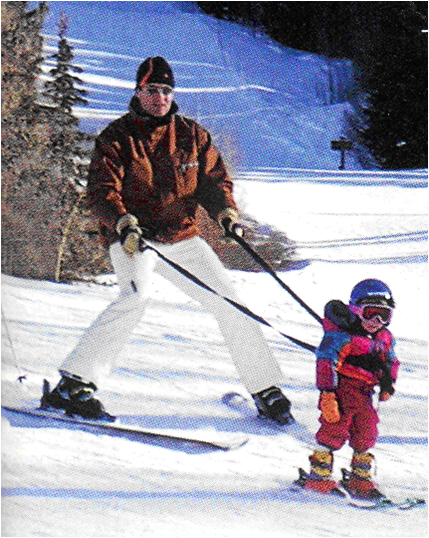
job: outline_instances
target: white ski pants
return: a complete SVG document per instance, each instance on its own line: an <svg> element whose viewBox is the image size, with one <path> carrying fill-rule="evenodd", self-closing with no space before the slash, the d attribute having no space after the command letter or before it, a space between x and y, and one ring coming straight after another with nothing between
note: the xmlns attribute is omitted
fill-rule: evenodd
<svg viewBox="0 0 429 538"><path fill-rule="evenodd" d="M280 368L267 343L259 324L222 299L202 288L181 274L157 256L150 248L129 258L124 252L118 242L110 247L110 256L117 277L120 290L119 297L103 311L87 330L75 348L58 370L79 376L86 382L92 381L98 386L100 382L116 365L121 352L145 312L148 301L148 289L151 284L151 273L156 271L192 298L200 303L204 309L215 316L236 368L242 382L251 394L282 382L283 377ZM203 239L198 237L172 244L151 243L159 252L187 270L220 294L235 301L240 302L226 270L213 250Z"/></svg>

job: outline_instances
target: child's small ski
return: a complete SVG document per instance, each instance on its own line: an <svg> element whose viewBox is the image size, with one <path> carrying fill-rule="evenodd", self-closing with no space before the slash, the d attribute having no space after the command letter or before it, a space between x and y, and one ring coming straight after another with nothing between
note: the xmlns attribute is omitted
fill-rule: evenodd
<svg viewBox="0 0 429 538"><path fill-rule="evenodd" d="M370 499L368 501L374 504L376 508L382 508L403 510L407 510L418 507L421 507L426 504L423 499L415 498L408 498L403 501L397 502L390 499L382 493L379 497ZM343 478L340 483L342 488L347 491L350 496L351 500L351 504L355 503L362 498L357 499L349 490L348 486L351 474L349 470L343 468L341 470ZM367 499L363 499L366 501Z"/></svg>
<svg viewBox="0 0 429 538"><path fill-rule="evenodd" d="M416 508L420 508L426 505L426 501L424 499L416 498L408 498L403 501L394 501L385 496L375 500L356 499L349 494L351 499L348 499L348 504L357 508L370 510L374 509L387 510L402 510L400 511L408 510Z"/></svg>
<svg viewBox="0 0 429 538"><path fill-rule="evenodd" d="M350 494L341 482L338 485L330 494L322 493L309 489L305 490L305 484L309 475L305 470L299 468L299 477L290 489L294 491L306 490L313 498L321 498L334 497L346 505L363 510L408 510L425 506L427 501L419 498L410 498L397 502L392 500L385 496L375 499L370 499L356 498Z"/></svg>

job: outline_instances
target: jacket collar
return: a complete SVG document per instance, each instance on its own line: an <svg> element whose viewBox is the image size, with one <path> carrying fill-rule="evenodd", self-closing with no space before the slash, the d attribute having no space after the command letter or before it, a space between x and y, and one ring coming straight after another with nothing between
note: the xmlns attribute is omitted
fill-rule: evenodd
<svg viewBox="0 0 429 538"><path fill-rule="evenodd" d="M155 129L156 127L169 124L174 116L178 110L178 105L173 100L170 110L166 115L159 118L151 115L144 111L141 106L139 99L134 95L131 100L129 106L129 112L133 118L142 121L150 128Z"/></svg>

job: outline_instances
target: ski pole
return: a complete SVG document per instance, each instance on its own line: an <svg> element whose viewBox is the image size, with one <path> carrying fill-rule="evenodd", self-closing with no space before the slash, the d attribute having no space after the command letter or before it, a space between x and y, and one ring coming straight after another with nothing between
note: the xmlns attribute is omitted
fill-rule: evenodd
<svg viewBox="0 0 429 538"><path fill-rule="evenodd" d="M305 303L290 287L279 278L273 268L255 251L250 246L243 238L240 234L236 233L237 225L230 231L226 231L225 235L234 239L243 249L247 251L254 260L268 273L306 310L309 314L321 324L323 322L322 318ZM224 229L228 230L227 225Z"/></svg>
<svg viewBox="0 0 429 538"><path fill-rule="evenodd" d="M316 346L309 344L284 333L274 327L262 317L254 313L247 307L239 303L220 294L202 281L197 277L181 266L168 258L161 253L154 247L146 243L140 245L140 252L149 249L155 252L158 257L184 276L199 286L224 300L243 313L258 322L275 330L284 337L288 339L297 345L312 352L316 351Z"/></svg>
<svg viewBox="0 0 429 538"><path fill-rule="evenodd" d="M10 334L6 317L3 310L3 306L1 306L1 316L3 319L6 334L10 344L12 356L14 363L15 366L18 371L18 376L17 380L21 383L26 379L26 375L23 372L23 370L21 366L18 361L17 355L16 355L12 339Z"/></svg>

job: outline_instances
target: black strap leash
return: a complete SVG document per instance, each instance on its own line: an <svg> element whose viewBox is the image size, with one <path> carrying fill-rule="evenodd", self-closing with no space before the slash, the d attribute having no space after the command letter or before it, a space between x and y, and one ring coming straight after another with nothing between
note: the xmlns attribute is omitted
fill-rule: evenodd
<svg viewBox="0 0 429 538"><path fill-rule="evenodd" d="M243 313L262 324L271 328L277 331L284 337L288 339L297 345L312 352L316 351L316 347L291 336L283 333L274 327L262 317L254 313L247 307L239 303L220 294L187 270L163 255L155 247L143 242L140 247L140 251L144 251L145 249L149 249L155 252L158 256L161 259L184 276L199 286L224 300Z"/></svg>
<svg viewBox="0 0 429 538"><path fill-rule="evenodd" d="M282 288L286 290L309 314L321 324L323 323L322 318L305 303L292 289L279 278L273 268L256 252L249 245L240 234L236 233L233 226L232 231L226 231L226 236L234 239L256 262L280 284ZM228 230L227 226L225 230Z"/></svg>

